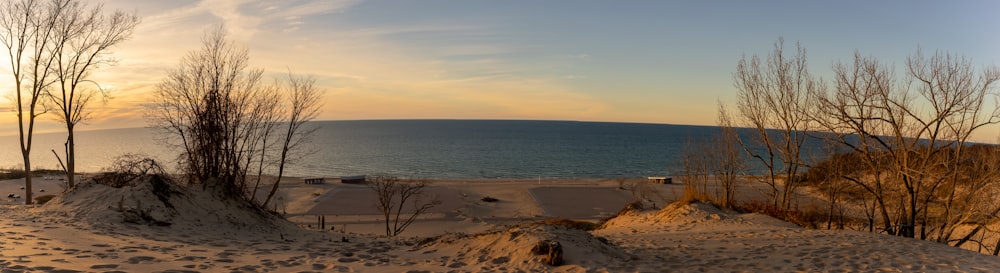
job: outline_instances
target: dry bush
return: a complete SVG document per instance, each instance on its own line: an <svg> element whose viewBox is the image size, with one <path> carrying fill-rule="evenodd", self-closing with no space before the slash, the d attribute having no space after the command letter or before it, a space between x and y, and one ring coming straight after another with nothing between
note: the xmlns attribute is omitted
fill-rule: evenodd
<svg viewBox="0 0 1000 273"><path fill-rule="evenodd" d="M596 229L600 225L585 221L579 221L567 219L550 219L532 223L538 225L545 225L562 227L581 230L590 231Z"/></svg>
<svg viewBox="0 0 1000 273"><path fill-rule="evenodd" d="M653 187L651 182L645 179L643 179L627 183L623 183L624 187L629 190L632 196L634 201L651 201L651 194L659 194Z"/></svg>
<svg viewBox="0 0 1000 273"><path fill-rule="evenodd" d="M689 204L697 202L709 203L721 207L728 207L719 204L711 195L697 190L695 187L685 187L683 194L676 202L683 204Z"/></svg>
<svg viewBox="0 0 1000 273"><path fill-rule="evenodd" d="M603 219L596 225L596 229L600 229L604 227L610 220L615 218L627 215L644 210L645 208L643 202L639 201L635 201L625 205L624 207L615 214L609 217Z"/></svg>
<svg viewBox="0 0 1000 273"><path fill-rule="evenodd" d="M102 174L93 179L98 183L117 188L128 186L133 186L143 177L154 175L166 177L168 176L165 170L158 164L156 160L137 154L125 154L118 157L112 162L112 166L106 168Z"/></svg>
<svg viewBox="0 0 1000 273"><path fill-rule="evenodd" d="M0 179L4 180L25 178L24 177L26 176L26 172L24 172L24 170L20 168L12 167L13 168L8 168L1 170L0 171Z"/></svg>
<svg viewBox="0 0 1000 273"><path fill-rule="evenodd" d="M442 203L437 197L428 200L424 200L425 194L424 190L428 185L427 180L421 180L413 182L403 181L397 177L385 176L377 176L367 180L369 188L373 190L376 194L378 199L376 205L383 217L385 226L386 236L390 237L394 237L400 234L420 216L432 208ZM411 205L410 211L403 213L407 209L407 205Z"/></svg>
<svg viewBox="0 0 1000 273"><path fill-rule="evenodd" d="M153 159L136 154L126 154L118 157L113 163L111 167L107 168L104 173L94 178L97 183L117 188L128 187L133 187L142 182L146 182L151 184L153 193L166 207L173 208L173 205L169 202L170 196L180 193L175 189L177 185L160 165Z"/></svg>
<svg viewBox="0 0 1000 273"><path fill-rule="evenodd" d="M774 205L773 203L758 201L750 201L739 206L735 209L743 213L757 213L770 216L805 228L815 229L820 227L820 224L825 222L828 217L827 215L815 209L798 210L790 209L786 210Z"/></svg>
<svg viewBox="0 0 1000 273"><path fill-rule="evenodd" d="M41 205L45 204L53 198L55 197L55 195L47 194L49 195L45 195L39 196L34 198L36 202L36 204Z"/></svg>
<svg viewBox="0 0 1000 273"><path fill-rule="evenodd" d="M621 190L625 190L625 184L627 180L628 179L623 177L621 178L616 178L616 181L618 185L618 189Z"/></svg>

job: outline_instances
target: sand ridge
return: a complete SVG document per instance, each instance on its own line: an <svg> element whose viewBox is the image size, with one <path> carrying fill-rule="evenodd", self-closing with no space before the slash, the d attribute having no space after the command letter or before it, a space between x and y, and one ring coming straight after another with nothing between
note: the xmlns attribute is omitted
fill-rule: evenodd
<svg viewBox="0 0 1000 273"><path fill-rule="evenodd" d="M118 189L88 182L42 206L0 205L0 269L13 272L439 272L876 272L995 272L1000 269L1000 258L935 243L862 232L807 230L764 215L739 213L704 203L672 204L663 208L628 211L604 223L601 228L592 231L534 223L548 218L529 192L536 187L604 187L616 191L613 180L591 180L561 185L557 182L501 181L494 185L486 181L453 181L434 184L455 190L462 205L451 212L434 214L422 219L402 237L391 239L379 235L381 224L350 224L345 232L340 226L325 230L256 213L241 205L212 199L211 190L181 189L162 200L148 183ZM291 185L285 195L291 210L304 211L320 201L318 197L333 191L338 185ZM566 265L554 267L543 264L540 257L530 253L530 247L542 240L557 240L564 246ZM156 221L128 221L128 211L143 211ZM482 202L484 196L497 197L500 202ZM659 190L672 191L677 186L661 185ZM372 218L363 214L336 218Z"/></svg>

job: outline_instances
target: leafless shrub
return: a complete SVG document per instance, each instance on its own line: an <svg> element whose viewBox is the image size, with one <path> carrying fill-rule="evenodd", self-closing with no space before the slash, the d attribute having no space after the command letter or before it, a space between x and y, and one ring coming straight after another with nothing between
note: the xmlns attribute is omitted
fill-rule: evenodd
<svg viewBox="0 0 1000 273"><path fill-rule="evenodd" d="M775 206L771 203L756 201L751 201L739 205L736 209L742 212L758 213L770 216L794 224L807 228L816 228L828 218L821 211L813 209L800 210L790 209L788 210Z"/></svg>
<svg viewBox="0 0 1000 273"><path fill-rule="evenodd" d="M416 220L421 215L442 202L436 197L430 200L425 200L426 196L424 191L429 183L425 180L412 181L403 181L398 178L389 176L376 176L367 181L368 185L377 195L377 207L384 217L386 236L391 237L397 236Z"/></svg>
<svg viewBox="0 0 1000 273"><path fill-rule="evenodd" d="M654 194L660 194L653 187L651 181L644 179L639 179L626 184L625 188L630 191L632 197L634 202L652 202L651 195Z"/></svg>
<svg viewBox="0 0 1000 273"><path fill-rule="evenodd" d="M111 167L107 168L101 175L94 177L94 181L101 184L117 188L128 187L134 187L141 183L149 183L153 194L168 208L174 207L170 201L170 197L181 192L176 188L177 184L154 159L135 154L127 154L117 157ZM121 202L118 207L122 207Z"/></svg>
<svg viewBox="0 0 1000 273"><path fill-rule="evenodd" d="M688 204L699 202L721 205L719 206L723 207L727 206L723 205L710 195L698 190L693 187L685 187L683 194L675 203Z"/></svg>
<svg viewBox="0 0 1000 273"><path fill-rule="evenodd" d="M112 166L106 168L102 174L94 178L95 182L117 188L128 186L135 186L139 179L150 176L154 176L168 177L167 172L159 164L156 160L137 154L126 154L118 157L113 161Z"/></svg>
<svg viewBox="0 0 1000 273"><path fill-rule="evenodd" d="M598 228L598 224L592 223L592 222L572 220L570 219L550 219L532 223L538 225L543 225L563 227L572 229L576 229L585 231L589 231L594 230Z"/></svg>

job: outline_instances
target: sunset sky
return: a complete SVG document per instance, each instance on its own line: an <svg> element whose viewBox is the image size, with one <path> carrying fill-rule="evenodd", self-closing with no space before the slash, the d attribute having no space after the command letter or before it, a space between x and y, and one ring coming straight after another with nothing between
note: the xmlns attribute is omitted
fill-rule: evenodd
<svg viewBox="0 0 1000 273"><path fill-rule="evenodd" d="M532 119L639 122L685 124L715 124L717 100L732 104L735 95L731 75L741 55L766 54L780 35L790 44L800 42L807 48L812 71L828 79L833 61L850 59L855 49L898 65L919 46L928 51L941 50L964 54L979 66L1000 63L1000 2L992 1L469 1L205 0L107 0L104 8L137 12L144 19L131 39L112 51L118 65L102 68L94 78L114 91L108 103L93 105L97 116L78 130L146 126L143 105L151 91L188 51L197 49L205 30L224 22L234 40L249 47L253 66L264 68L272 76L290 71L315 76L326 93L321 120L370 119ZM3 135L16 134L12 112L0 124ZM8 66L4 63L0 81L7 90L10 80ZM43 130L51 130L55 124L52 118L44 118Z"/></svg>

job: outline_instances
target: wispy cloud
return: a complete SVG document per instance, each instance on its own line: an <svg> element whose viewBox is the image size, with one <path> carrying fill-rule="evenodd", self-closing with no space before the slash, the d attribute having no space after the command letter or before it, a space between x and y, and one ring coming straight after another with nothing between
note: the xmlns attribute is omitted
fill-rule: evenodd
<svg viewBox="0 0 1000 273"><path fill-rule="evenodd" d="M144 21L142 27L149 31L155 31L180 28L189 29L191 23L199 23L204 24L206 20L198 20L202 17L211 16L225 24L235 39L246 41L251 38L264 26L274 25L286 31L294 31L306 23L309 17L339 12L343 11L359 3L359 0L302 0L298 1L236 0L202 0L191 4L175 8L147 16Z"/></svg>
<svg viewBox="0 0 1000 273"><path fill-rule="evenodd" d="M356 7L359 13L368 12L355 1L306 0L290 1L270 1L202 0L181 4L172 4L144 15L144 21L133 40L116 57L123 59L119 66L103 70L101 82L116 85L115 100L95 111L103 122L141 122L141 104L146 101L166 70L174 66L185 52L196 49L203 29L224 21L232 39L251 47L252 66L265 68L269 75L280 76L288 69L297 74L314 75L326 93L326 106L320 119L413 118L532 118L589 120L605 118L611 106L600 97L575 89L570 80L582 78L587 73L568 69L573 64L585 64L591 56L581 52L547 52L537 45L511 40L511 34L488 20L454 21L436 18L407 21L352 22L342 25L324 23L321 27L308 27Z"/></svg>
<svg viewBox="0 0 1000 273"><path fill-rule="evenodd" d="M569 54L564 56L565 59L576 60L586 61L590 61L592 59L591 55L587 54Z"/></svg>
<svg viewBox="0 0 1000 273"><path fill-rule="evenodd" d="M464 32L482 30L481 26L465 25L441 24L419 24L415 25L395 25L370 27L344 31L343 30L342 35L355 36L382 37L401 34L420 33L439 33Z"/></svg>

